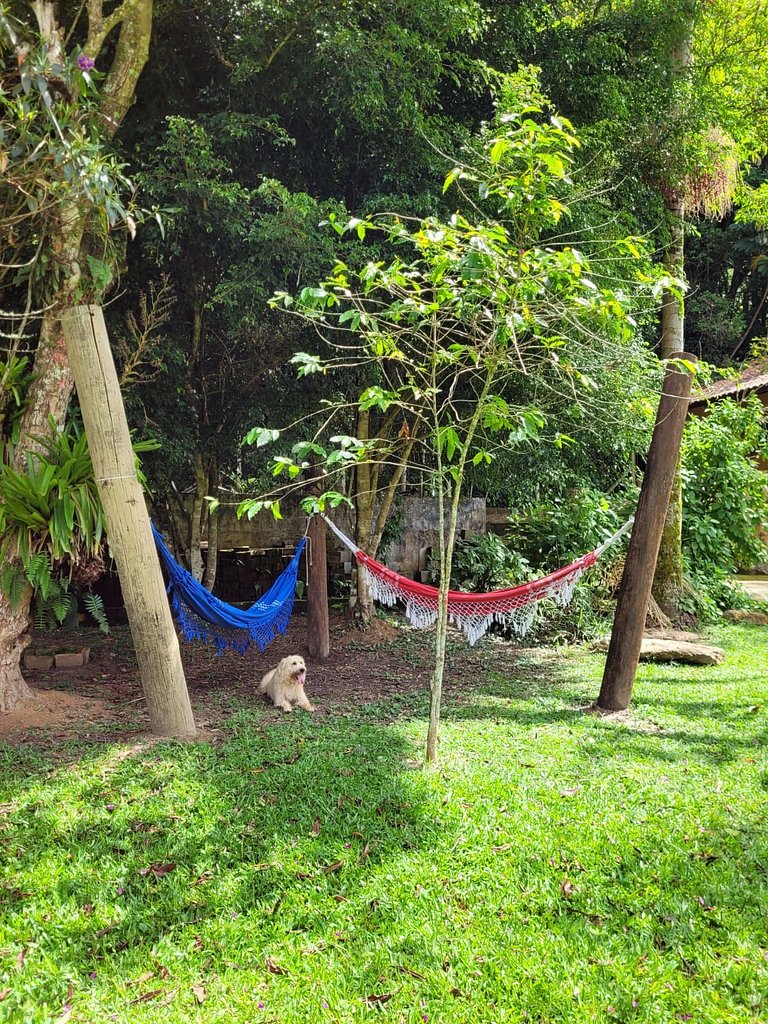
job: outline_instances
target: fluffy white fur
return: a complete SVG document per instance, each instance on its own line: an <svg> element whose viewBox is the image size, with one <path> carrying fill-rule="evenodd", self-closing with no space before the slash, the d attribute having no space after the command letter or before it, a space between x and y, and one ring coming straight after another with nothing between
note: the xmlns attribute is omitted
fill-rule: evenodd
<svg viewBox="0 0 768 1024"><path fill-rule="evenodd" d="M310 702L305 694L304 687L306 676L306 667L302 656L292 655L282 659L277 667L266 673L259 683L258 692L267 694L275 705L287 712L292 711L294 705L309 712L314 712L315 708Z"/></svg>

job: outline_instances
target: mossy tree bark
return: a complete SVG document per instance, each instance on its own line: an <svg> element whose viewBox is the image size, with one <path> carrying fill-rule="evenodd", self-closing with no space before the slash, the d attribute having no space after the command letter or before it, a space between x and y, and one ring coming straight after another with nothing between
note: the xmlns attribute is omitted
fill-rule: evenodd
<svg viewBox="0 0 768 1024"><path fill-rule="evenodd" d="M683 564L682 541L683 502L682 479L678 463L672 486L668 507L666 511L653 584L653 597L664 614L673 622L680 617L680 602L683 591ZM684 279L684 242L686 207L682 189L670 186L666 192L665 204L668 212L670 237L664 262L669 275L679 279ZM665 290L662 304L660 354L662 360L685 350L685 316L683 299ZM691 20L684 28L682 38L672 46L671 60L677 76L681 78L687 74L691 63L693 24Z"/></svg>
<svg viewBox="0 0 768 1024"><path fill-rule="evenodd" d="M38 346L35 353L32 379L21 424L15 457L17 467L25 467L27 454L36 450L36 439L63 425L73 386L61 324L61 314L76 298L81 287L81 251L90 208L86 202L69 202L64 196L46 243L47 248L54 254L60 270L59 288L47 303L47 310L42 319ZM148 58L153 14L153 0L123 0L106 15L101 0L87 0L88 32L83 52L95 60L109 35L115 40L112 59L103 84L99 112L104 136L110 138L116 133L132 102L136 84ZM28 643L29 611L32 594L30 590L14 610L0 591L0 707L9 710L30 692L23 680L20 657ZM36 0L31 4L40 34L53 58L63 53L67 27L60 18L61 8L51 0Z"/></svg>

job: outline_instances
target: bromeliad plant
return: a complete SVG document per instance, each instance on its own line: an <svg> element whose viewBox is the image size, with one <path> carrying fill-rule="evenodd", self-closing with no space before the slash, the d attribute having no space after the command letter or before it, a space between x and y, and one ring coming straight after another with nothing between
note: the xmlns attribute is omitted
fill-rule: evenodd
<svg viewBox="0 0 768 1024"><path fill-rule="evenodd" d="M0 585L14 609L18 607L27 589L32 588L36 603L36 621L41 625L51 618L61 623L78 606L73 586L88 588L103 572L104 522L85 434L72 422L67 430L39 439L40 453L27 456L25 472L19 472L9 465L0 466L0 557L3 563ZM83 603L105 633L108 629L102 599L84 589Z"/></svg>
<svg viewBox="0 0 768 1024"><path fill-rule="evenodd" d="M299 353L293 359L302 374L375 366L381 383L366 388L354 401L343 400L331 410L348 416L350 407L398 413L404 435L416 438L414 452L428 476L438 503L440 596L426 758L435 759L446 648L447 604L459 506L466 467L489 465L501 448L572 443L557 430L557 410L579 404L593 417L602 413L597 379L611 366L636 356L639 347L632 315L641 293L652 298L673 283L652 265L639 241L627 238L607 248L622 252L631 269L621 287L608 288L599 277L600 261L556 234L568 212L577 142L570 122L552 113L531 69L502 79L496 118L483 130L464 162L457 163L447 176L444 191L453 186L460 194L460 207L450 218L416 221L394 215L330 223L339 234L352 229L364 240L374 232L400 254L389 261L370 262L358 270L338 262L328 280L295 296L280 294L274 301L290 312L312 322L325 343L320 353ZM323 460L330 475L349 460L384 460L388 452L346 437L327 443L318 436L275 462L275 472L298 477L306 451Z"/></svg>

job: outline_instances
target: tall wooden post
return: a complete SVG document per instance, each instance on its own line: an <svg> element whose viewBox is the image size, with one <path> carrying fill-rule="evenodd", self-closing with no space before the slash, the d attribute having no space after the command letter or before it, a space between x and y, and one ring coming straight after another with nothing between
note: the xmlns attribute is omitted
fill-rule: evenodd
<svg viewBox="0 0 768 1024"><path fill-rule="evenodd" d="M663 527L677 466L683 430L687 414L691 387L691 372L678 365L668 365L657 415L618 598L610 643L597 707L607 710L625 710L631 700ZM677 353L673 358L696 362L696 357L686 353Z"/></svg>
<svg viewBox="0 0 768 1024"><path fill-rule="evenodd" d="M310 657L323 660L329 656L330 650L327 561L326 524L320 515L315 515L311 518L308 533L307 554L308 576L307 605L308 648ZM319 493L322 472L316 464L310 468L309 475L319 483L311 485L314 493Z"/></svg>
<svg viewBox="0 0 768 1024"><path fill-rule="evenodd" d="M71 369L77 390L98 488L104 510L110 548L115 557L153 733L164 736L194 737L196 731L175 631L141 485L137 479L134 455L115 367L101 307L92 305L67 309L61 320Z"/></svg>

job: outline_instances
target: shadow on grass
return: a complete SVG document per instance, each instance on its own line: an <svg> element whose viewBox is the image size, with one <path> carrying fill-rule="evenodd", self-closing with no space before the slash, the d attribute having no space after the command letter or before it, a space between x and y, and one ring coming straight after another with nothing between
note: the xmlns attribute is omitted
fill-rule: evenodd
<svg viewBox="0 0 768 1024"><path fill-rule="evenodd" d="M594 715L594 721L603 724L593 739L592 754L609 757L630 752L645 759L652 758L667 762L679 759L681 747L686 746L691 755L716 764L729 763L766 743L767 729L754 729L754 714L760 711L759 705L752 705L753 695L748 693L741 697L733 693L726 699L715 691L710 699L677 697L674 692L691 683L691 679L669 675L659 679L638 681L634 701L627 711L618 715ZM594 714L600 684L598 679L590 689L574 679L574 663L549 659L539 665L534 657L513 668L515 672L501 679L498 670L490 669L488 682L461 685L454 667L441 717L445 722L488 721L521 729L549 726L571 726ZM723 688L723 678L701 676L694 681L698 690ZM419 709L419 717L426 716L426 697L424 706Z"/></svg>
<svg viewBox="0 0 768 1024"><path fill-rule="evenodd" d="M6 762L3 787L5 838L15 852L8 860L0 900L7 936L21 933L36 944L36 956L51 955L65 933L69 957L95 965L184 928L219 936L248 920L267 933L324 932L341 904L355 898L362 876L377 870L397 871L397 861L433 841L435 830L452 829L450 813L431 814L426 779L402 738L381 726L339 721L316 723L304 717L264 728L256 715L241 713L229 721L230 736L220 746L164 743L133 751L115 747L84 752L79 760L52 770L48 759L31 751L12 761L0 747L0 763ZM56 905L62 918L47 926L42 909Z"/></svg>

